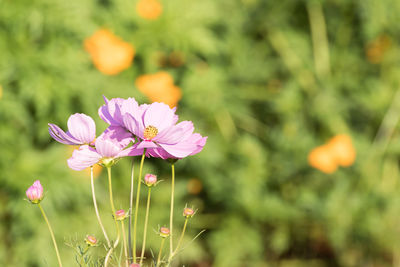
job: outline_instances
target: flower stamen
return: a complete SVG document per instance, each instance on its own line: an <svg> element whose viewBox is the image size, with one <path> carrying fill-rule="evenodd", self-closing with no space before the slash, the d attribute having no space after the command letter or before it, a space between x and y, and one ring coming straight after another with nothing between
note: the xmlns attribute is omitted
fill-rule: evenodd
<svg viewBox="0 0 400 267"><path fill-rule="evenodd" d="M145 140L150 140L154 138L158 133L158 129L156 127L149 125L151 126L147 126L144 131L143 134Z"/></svg>

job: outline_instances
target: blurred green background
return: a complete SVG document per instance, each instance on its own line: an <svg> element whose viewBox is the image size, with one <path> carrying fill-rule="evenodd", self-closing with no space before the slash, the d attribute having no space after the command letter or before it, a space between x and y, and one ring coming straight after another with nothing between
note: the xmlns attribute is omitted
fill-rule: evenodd
<svg viewBox="0 0 400 267"><path fill-rule="evenodd" d="M399 133L397 126L400 115L400 0L301 0L295 1L257 0L159 0L163 10L160 16L151 20L139 16L136 7L138 0L0 0L0 266L37 267L57 265L49 234L38 209L25 201L25 191L35 179L40 179L47 193L43 204L53 225L65 266L75 266L73 250L63 242L82 242L87 233L101 237L92 206L88 173L69 170L66 163L73 149L51 140L47 128L48 121L65 128L69 114L82 112L92 116L97 124L97 135L107 126L97 116L97 108L104 103L102 97L135 97L141 104L150 100L134 85L137 76L167 71L182 90L182 98L178 105L179 118L193 120L197 131L209 139L202 153L177 162L176 229L184 223L180 213L186 202L200 209L190 223L186 243L202 229L208 230L179 256L179 266L350 266L400 266L400 232ZM95 68L83 42L101 28L106 28L136 49L131 67L115 75L105 75ZM357 153L355 164L328 175L309 166L306 156L313 149L341 132L351 136ZM147 159L144 171L156 173L164 182L154 189L148 243L153 251L158 251L159 239L152 229L168 224L170 168L159 159ZM113 177L117 208L128 208L130 159L122 159L114 169ZM106 174L103 170L95 181L103 220L112 235L113 228L107 196Z"/></svg>

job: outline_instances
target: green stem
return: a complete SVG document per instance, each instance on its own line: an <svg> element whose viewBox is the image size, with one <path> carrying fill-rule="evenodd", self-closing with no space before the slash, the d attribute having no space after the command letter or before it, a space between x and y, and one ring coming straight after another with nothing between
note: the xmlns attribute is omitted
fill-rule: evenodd
<svg viewBox="0 0 400 267"><path fill-rule="evenodd" d="M136 243L137 225L137 221L138 213L139 201L140 191L142 172L143 166L146 150L145 148L141 159L141 160L138 179L138 184L136 198L135 209L134 222L134 226L133 231L134 229L133 240L133 260L135 264L136 262Z"/></svg>
<svg viewBox="0 0 400 267"><path fill-rule="evenodd" d="M189 218L186 218L184 224L182 232L176 248L174 252L174 256L177 253L179 249L185 233L187 225Z"/></svg>
<svg viewBox="0 0 400 267"><path fill-rule="evenodd" d="M124 250L126 262L126 267L128 267L129 263L128 253L127 250L127 244L125 230L124 222L123 220L121 221L122 229L123 240L124 246Z"/></svg>
<svg viewBox="0 0 400 267"><path fill-rule="evenodd" d="M132 157L132 161L131 178L130 197L130 206L128 230L128 238L129 254L129 258L131 264L132 262L133 257L132 242L131 234L132 222L132 218L133 204L134 186L134 157Z"/></svg>
<svg viewBox="0 0 400 267"><path fill-rule="evenodd" d="M159 265L161 257L163 246L164 246L165 238L162 238L159 252L157 262L156 267L159 267Z"/></svg>
<svg viewBox="0 0 400 267"><path fill-rule="evenodd" d="M39 208L40 209L44 219L45 219L46 222L54 245L58 261L60 267L62 267L61 257L60 259L60 257L58 248L53 231L46 215L40 203L37 204Z"/></svg>
<svg viewBox="0 0 400 267"><path fill-rule="evenodd" d="M89 244L84 250L82 253L81 258L80 265L83 266L81 265L85 263L84 260L84 256L88 250L89 248Z"/></svg>
<svg viewBox="0 0 400 267"><path fill-rule="evenodd" d="M171 197L170 216L170 257L173 253L173 221L174 195L175 174L175 171L174 164L171 164L172 177L171 186Z"/></svg>
<svg viewBox="0 0 400 267"><path fill-rule="evenodd" d="M189 218L186 218L184 224L183 229L181 234L176 248L172 254L170 254L168 261L168 265L170 264L173 258L177 253L181 245L181 243L183 239L186 229Z"/></svg>
<svg viewBox="0 0 400 267"><path fill-rule="evenodd" d="M115 242L113 248L112 246L106 256L105 263L105 267L109 266L108 265L108 261L113 251L118 245L120 237L120 232L117 220L116 219L115 212L115 208L113 198L112 189L112 185L111 168L109 167L107 167L108 178L109 188L109 194L110 202L112 210L112 213L116 227L117 234L117 238Z"/></svg>
<svg viewBox="0 0 400 267"><path fill-rule="evenodd" d="M143 241L141 255L140 259L140 263L138 264L142 265L143 260L144 256L146 242L147 230L148 223L149 211L150 205L151 191L151 187L149 187L148 190L148 194L146 210L145 221L144 226L144 230Z"/></svg>
<svg viewBox="0 0 400 267"><path fill-rule="evenodd" d="M97 204L94 185L93 171L93 167L90 168L91 178L91 186L93 201L94 206L96 215L97 217L98 222L106 240L108 247L112 247L111 246L109 239L107 235L104 227L101 220L98 209Z"/></svg>

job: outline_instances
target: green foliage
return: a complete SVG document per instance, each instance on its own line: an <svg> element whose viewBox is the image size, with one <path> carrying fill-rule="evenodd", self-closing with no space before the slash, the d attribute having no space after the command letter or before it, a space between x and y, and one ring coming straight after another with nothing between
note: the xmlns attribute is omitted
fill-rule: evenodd
<svg viewBox="0 0 400 267"><path fill-rule="evenodd" d="M399 134L397 126L400 115L400 51L396 46L400 40L398 17L400 5L396 0L380 1L308 0L292 1L243 0L162 0L163 14L157 20L149 21L139 17L135 11L137 1L119 0L80 1L76 0L0 0L0 184L0 266L56 266L56 260L48 232L37 208L24 200L26 190L35 179L40 179L47 192L43 205L54 228L65 266L75 266L74 251L61 243L76 236L81 242L88 233L101 237L92 206L88 173L70 171L65 163L73 150L50 139L46 123L53 122L65 129L68 116L81 111L96 119L98 135L107 126L97 117L97 109L103 102L102 97L134 97L140 102L149 101L135 88L134 81L140 75L165 70L173 76L183 95L178 112L180 118L194 121L196 131L210 137L202 153L177 163L176 232L184 221L181 212L186 202L200 209L191 222L184 242L188 243L202 229L208 230L180 255L181 263L190 266L196 263L219 267L234 266L310 266L388 266L399 264L400 232ZM83 47L83 41L101 27L107 28L136 48L133 66L115 76L106 76L95 68ZM309 151L340 132L352 136L357 153L356 164L328 175L310 167L306 161ZM145 161L145 172L155 172L164 181L154 190L148 243L153 251L158 251L160 239L151 230L168 223L170 169L162 160L151 159ZM125 159L119 162L113 174L117 208L128 208L130 161ZM105 226L112 234L113 226L108 203L106 175L104 171L96 181L98 200ZM157 54L174 52L184 53L183 66L160 65ZM199 195L188 192L187 185L195 177L204 185ZM144 210L144 206L139 212L139 220L143 219ZM387 46L379 42L380 38L386 40Z"/></svg>

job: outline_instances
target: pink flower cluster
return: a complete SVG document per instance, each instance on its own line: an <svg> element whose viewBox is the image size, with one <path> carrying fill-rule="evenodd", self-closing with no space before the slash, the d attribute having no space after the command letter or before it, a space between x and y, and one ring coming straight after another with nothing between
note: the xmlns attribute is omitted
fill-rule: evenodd
<svg viewBox="0 0 400 267"><path fill-rule="evenodd" d="M183 121L178 123L178 115L175 114L176 108L172 109L164 103L156 103L139 105L134 98L123 99L119 98L108 99L104 97L105 104L98 109L99 117L110 125L101 135L96 138L96 126L92 118L84 114L72 114L68 120L68 131L64 132L61 128L54 124L49 123L49 133L58 142L69 145L80 145L79 149L74 151L72 156L68 161L68 166L75 170L82 170L96 164L111 166L119 158L129 156L137 156L146 153L146 157L153 157L165 159L179 159L199 153L203 148L208 138L194 132L194 127L192 121Z"/></svg>

